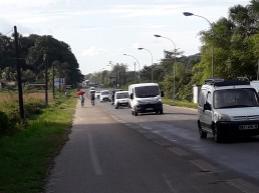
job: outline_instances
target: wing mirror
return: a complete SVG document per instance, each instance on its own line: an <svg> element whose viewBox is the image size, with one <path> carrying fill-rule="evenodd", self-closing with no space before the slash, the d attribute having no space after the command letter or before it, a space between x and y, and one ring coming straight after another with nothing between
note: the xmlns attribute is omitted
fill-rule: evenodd
<svg viewBox="0 0 259 193"><path fill-rule="evenodd" d="M205 103L207 104L204 104L204 109L203 107L204 112L206 110L212 110L212 108L210 104L209 103Z"/></svg>
<svg viewBox="0 0 259 193"><path fill-rule="evenodd" d="M130 94L130 99L133 99L133 93Z"/></svg>

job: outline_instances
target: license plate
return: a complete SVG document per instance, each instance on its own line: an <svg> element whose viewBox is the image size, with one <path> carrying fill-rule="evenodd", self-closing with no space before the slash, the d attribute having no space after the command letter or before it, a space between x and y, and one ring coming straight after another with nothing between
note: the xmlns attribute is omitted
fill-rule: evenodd
<svg viewBox="0 0 259 193"><path fill-rule="evenodd" d="M254 129L258 129L258 125L241 125L240 124L239 129L244 130Z"/></svg>
<svg viewBox="0 0 259 193"><path fill-rule="evenodd" d="M147 111L153 110L153 108L146 108Z"/></svg>

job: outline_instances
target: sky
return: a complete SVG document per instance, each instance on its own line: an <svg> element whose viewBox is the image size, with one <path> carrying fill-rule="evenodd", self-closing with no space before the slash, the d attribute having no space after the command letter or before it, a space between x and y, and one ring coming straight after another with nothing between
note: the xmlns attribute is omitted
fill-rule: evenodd
<svg viewBox="0 0 259 193"><path fill-rule="evenodd" d="M129 70L133 70L135 61L139 63L136 70L142 69L144 65L151 65L152 61L151 56L153 56L153 63L157 63L164 57L163 50L173 50L175 47L185 55L190 55L198 53L201 45L199 33L200 31L209 29L209 24L206 20L194 16L186 17L181 13L186 11L206 17L211 22L215 22L222 17L227 17L229 8L238 4L245 5L249 4L249 0L216 0L212 1L206 0L0 0L0 33L10 35L14 25L18 27L18 32L26 36L30 34L51 35L55 38L69 44L78 61L81 70L83 74L87 74L104 70L110 70L115 63L123 63L127 65ZM170 39L161 38L157 38L153 36L155 33ZM137 47L142 47L146 50L138 50Z"/></svg>

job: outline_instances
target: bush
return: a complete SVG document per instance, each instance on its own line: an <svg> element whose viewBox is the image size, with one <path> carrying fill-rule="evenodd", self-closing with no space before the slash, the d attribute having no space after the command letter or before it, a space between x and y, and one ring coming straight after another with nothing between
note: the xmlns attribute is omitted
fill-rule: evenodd
<svg viewBox="0 0 259 193"><path fill-rule="evenodd" d="M5 130L9 128L9 121L8 117L6 113L0 111L0 132Z"/></svg>
<svg viewBox="0 0 259 193"><path fill-rule="evenodd" d="M31 115L36 115L41 113L43 108L45 107L45 104L42 103L38 101L29 101L31 102L27 102L24 106L25 112L25 116L28 117L33 116Z"/></svg>

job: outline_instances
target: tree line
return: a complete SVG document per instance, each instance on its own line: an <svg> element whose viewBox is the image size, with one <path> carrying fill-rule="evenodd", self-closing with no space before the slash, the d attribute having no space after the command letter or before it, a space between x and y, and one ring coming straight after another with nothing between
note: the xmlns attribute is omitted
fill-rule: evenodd
<svg viewBox="0 0 259 193"><path fill-rule="evenodd" d="M49 35L44 35L42 36L34 34L25 37L19 34L19 48L20 54L19 58L22 69L22 79L24 83L40 82L44 82L44 73L45 65L47 65L48 70L48 74L55 73L55 77L60 78L65 78L66 84L75 86L84 79L79 69L79 65L76 58L68 44L62 41L60 41ZM12 81L16 81L16 61L15 48L13 38L4 35L0 33L0 80Z"/></svg>
<svg viewBox="0 0 259 193"><path fill-rule="evenodd" d="M169 51L164 51L164 57L158 64L154 64L150 66L146 66L136 75L131 71L127 71L127 66L124 64L118 64L114 65L111 71L104 70L104 71L86 75L86 78L98 82L107 86L114 86L116 81L120 87L126 87L127 85L136 82L150 82L152 70L154 75L154 82L159 82L167 97L171 99L174 94L176 99L185 100L192 100L192 86L202 84L204 80L212 76L212 49L214 58L214 77L218 77L228 79L235 79L239 77L245 77L251 80L258 79L259 51L259 2L256 0L251 0L247 6L237 5L229 8L229 13L227 18L223 17L218 20L211 25L209 30L200 32L200 36L202 43L200 53L190 56L184 56L179 50Z"/></svg>

